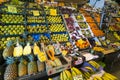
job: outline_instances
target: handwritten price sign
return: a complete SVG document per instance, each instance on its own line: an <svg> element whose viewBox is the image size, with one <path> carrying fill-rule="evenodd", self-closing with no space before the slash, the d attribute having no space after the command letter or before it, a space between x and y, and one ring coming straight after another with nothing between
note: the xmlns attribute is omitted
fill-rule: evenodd
<svg viewBox="0 0 120 80"><path fill-rule="evenodd" d="M40 15L39 11L35 10L33 12L34 17L35 16L39 16Z"/></svg>
<svg viewBox="0 0 120 80"><path fill-rule="evenodd" d="M10 6L12 5L8 6L8 12L15 13L17 13L17 8L14 6Z"/></svg>
<svg viewBox="0 0 120 80"><path fill-rule="evenodd" d="M74 76L73 79L74 80L83 80L83 79L82 75L76 75L78 76Z"/></svg>
<svg viewBox="0 0 120 80"><path fill-rule="evenodd" d="M55 9L50 9L50 15L56 16L57 14L57 10Z"/></svg>

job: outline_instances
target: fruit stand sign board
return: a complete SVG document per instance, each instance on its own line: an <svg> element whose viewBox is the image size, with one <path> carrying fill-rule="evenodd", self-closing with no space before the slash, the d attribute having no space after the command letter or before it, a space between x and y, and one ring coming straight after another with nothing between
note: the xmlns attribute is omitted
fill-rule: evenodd
<svg viewBox="0 0 120 80"><path fill-rule="evenodd" d="M76 75L78 76L74 76L73 79L74 80L83 80L83 79L82 75Z"/></svg>
<svg viewBox="0 0 120 80"><path fill-rule="evenodd" d="M15 13L17 13L17 8L14 6L9 5L8 8L8 12Z"/></svg>
<svg viewBox="0 0 120 80"><path fill-rule="evenodd" d="M39 16L40 15L39 12L40 11L34 10L33 13L34 16Z"/></svg>
<svg viewBox="0 0 120 80"><path fill-rule="evenodd" d="M55 9L50 9L50 15L56 16L57 14L57 10Z"/></svg>

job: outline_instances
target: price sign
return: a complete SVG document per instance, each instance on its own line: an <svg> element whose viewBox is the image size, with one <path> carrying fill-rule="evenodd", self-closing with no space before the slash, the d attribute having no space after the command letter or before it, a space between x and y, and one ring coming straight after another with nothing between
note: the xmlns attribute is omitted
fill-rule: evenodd
<svg viewBox="0 0 120 80"><path fill-rule="evenodd" d="M78 19L82 17L78 15L77 17Z"/></svg>
<svg viewBox="0 0 120 80"><path fill-rule="evenodd" d="M17 8L14 6L10 6L12 5L8 6L8 12L15 13L17 13Z"/></svg>
<svg viewBox="0 0 120 80"><path fill-rule="evenodd" d="M34 10L33 13L34 16L39 16L40 15L39 12L40 11Z"/></svg>
<svg viewBox="0 0 120 80"><path fill-rule="evenodd" d="M57 14L57 10L55 9L50 9L50 15L56 16Z"/></svg>
<svg viewBox="0 0 120 80"><path fill-rule="evenodd" d="M82 75L76 75L78 76L74 76L73 79L74 80L83 80L83 79Z"/></svg>
<svg viewBox="0 0 120 80"><path fill-rule="evenodd" d="M63 50L62 53L64 56L68 53L66 50Z"/></svg>
<svg viewBox="0 0 120 80"><path fill-rule="evenodd" d="M69 18L69 15L68 14L64 14L65 19L66 18Z"/></svg>

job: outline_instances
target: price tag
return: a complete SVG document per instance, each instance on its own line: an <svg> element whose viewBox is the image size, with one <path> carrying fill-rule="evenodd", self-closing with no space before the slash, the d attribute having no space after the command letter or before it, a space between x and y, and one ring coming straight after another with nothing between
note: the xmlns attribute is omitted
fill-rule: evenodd
<svg viewBox="0 0 120 80"><path fill-rule="evenodd" d="M81 16L77 16L78 19L82 17Z"/></svg>
<svg viewBox="0 0 120 80"><path fill-rule="evenodd" d="M50 9L50 15L56 16L57 14L57 10L55 9Z"/></svg>
<svg viewBox="0 0 120 80"><path fill-rule="evenodd" d="M68 14L64 14L65 19L66 18L69 18L69 15Z"/></svg>
<svg viewBox="0 0 120 80"><path fill-rule="evenodd" d="M69 46L72 44L69 42L66 43L68 47Z"/></svg>
<svg viewBox="0 0 120 80"><path fill-rule="evenodd" d="M68 53L66 50L63 50L62 53L64 56Z"/></svg>
<svg viewBox="0 0 120 80"><path fill-rule="evenodd" d="M33 13L34 16L39 16L40 15L39 12L40 11L34 10Z"/></svg>
<svg viewBox="0 0 120 80"><path fill-rule="evenodd" d="M17 8L14 6L10 6L12 5L8 6L8 12L15 13L17 13Z"/></svg>
<svg viewBox="0 0 120 80"><path fill-rule="evenodd" d="M73 79L74 80L83 80L83 79L82 75L76 75L78 76L74 76Z"/></svg>

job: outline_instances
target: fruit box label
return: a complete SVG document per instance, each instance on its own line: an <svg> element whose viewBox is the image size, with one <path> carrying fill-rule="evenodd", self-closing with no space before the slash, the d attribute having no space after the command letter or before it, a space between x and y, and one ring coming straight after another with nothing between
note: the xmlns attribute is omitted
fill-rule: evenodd
<svg viewBox="0 0 120 80"><path fill-rule="evenodd" d="M66 18L69 18L69 15L68 14L64 14L65 19Z"/></svg>
<svg viewBox="0 0 120 80"><path fill-rule="evenodd" d="M57 14L57 10L55 9L50 9L50 15L56 16Z"/></svg>
<svg viewBox="0 0 120 80"><path fill-rule="evenodd" d="M83 79L82 75L76 75L78 76L74 76L73 79L74 80L83 80Z"/></svg>
<svg viewBox="0 0 120 80"><path fill-rule="evenodd" d="M17 8L14 6L9 5L8 8L8 12L15 13L17 13Z"/></svg>
<svg viewBox="0 0 120 80"><path fill-rule="evenodd" d="M33 13L34 16L39 16L40 15L39 12L40 11L34 10Z"/></svg>

